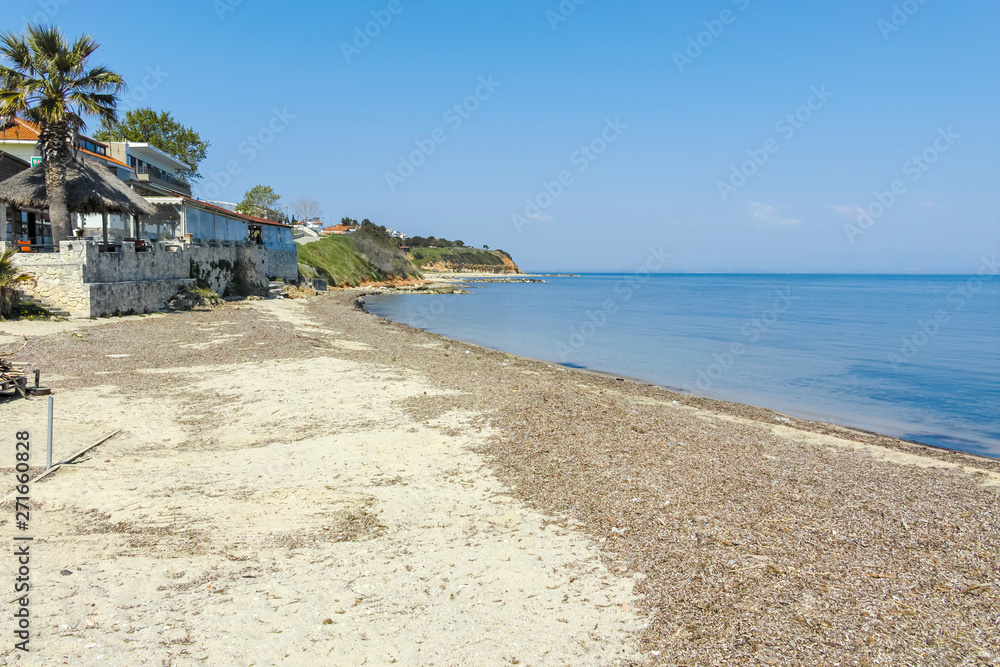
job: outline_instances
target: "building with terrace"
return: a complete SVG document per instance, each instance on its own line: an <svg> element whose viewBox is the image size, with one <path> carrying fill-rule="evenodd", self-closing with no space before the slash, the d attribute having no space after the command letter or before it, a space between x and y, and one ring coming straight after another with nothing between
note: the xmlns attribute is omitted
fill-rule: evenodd
<svg viewBox="0 0 1000 667"><path fill-rule="evenodd" d="M12 198L0 202L0 246L17 245L16 265L37 279L23 290L49 307L81 318L116 314L159 311L178 290L196 284L222 294L267 294L269 280L298 281L297 253L291 226L270 219L246 215L192 198L190 186L182 176L191 167L146 142L100 142L80 134L76 141L77 159L98 169L105 185L122 184L128 197L137 196L145 213L92 212L93 207L71 214L76 238L53 244L45 193L29 200ZM0 191L8 178L42 169L36 127L16 117L0 125Z"/></svg>

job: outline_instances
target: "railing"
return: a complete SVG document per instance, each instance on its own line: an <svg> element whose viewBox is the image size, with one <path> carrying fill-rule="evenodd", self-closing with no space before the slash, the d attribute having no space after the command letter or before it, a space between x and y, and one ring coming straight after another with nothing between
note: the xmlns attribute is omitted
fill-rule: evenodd
<svg viewBox="0 0 1000 667"><path fill-rule="evenodd" d="M174 175L151 165L139 165L136 169L136 173L140 175L145 175L175 187L186 192L190 192L190 184Z"/></svg>
<svg viewBox="0 0 1000 667"><path fill-rule="evenodd" d="M47 244L33 243L29 241L15 240L14 243L18 249L19 252L26 253L51 252L55 252L59 249L53 244Z"/></svg>

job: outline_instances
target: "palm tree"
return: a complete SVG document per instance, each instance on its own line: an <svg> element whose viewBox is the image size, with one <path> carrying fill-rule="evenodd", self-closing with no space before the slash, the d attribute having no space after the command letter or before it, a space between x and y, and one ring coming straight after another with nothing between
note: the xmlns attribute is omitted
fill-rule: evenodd
<svg viewBox="0 0 1000 667"><path fill-rule="evenodd" d="M69 214L66 202L66 163L73 158L76 135L85 128L83 115L91 115L110 122L116 121L117 94L124 86L123 78L103 65L87 69L87 58L101 46L86 34L71 44L57 27L27 25L27 34L9 32L0 34L0 52L12 66L0 65L0 117L9 118L17 114L39 126L39 148L45 173L49 210L54 242L69 238L71 233Z"/></svg>

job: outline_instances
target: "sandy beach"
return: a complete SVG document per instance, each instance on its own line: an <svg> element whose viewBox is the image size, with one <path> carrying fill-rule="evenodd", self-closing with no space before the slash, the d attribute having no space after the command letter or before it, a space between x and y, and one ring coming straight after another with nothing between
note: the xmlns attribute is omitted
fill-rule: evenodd
<svg viewBox="0 0 1000 667"><path fill-rule="evenodd" d="M0 349L28 345L14 358L39 368L55 395L56 461L121 428L121 433L32 487L31 654L14 651L10 638L0 648L3 664L140 665L827 665L1000 665L1000 462L781 415L770 410L713 401L467 345L377 318L354 306L360 290L302 299L237 302L187 313L61 322L0 322ZM6 488L13 489L13 441L18 428L32 431L32 466L44 464L45 399L0 402ZM15 532L10 501L0 518L8 545Z"/></svg>

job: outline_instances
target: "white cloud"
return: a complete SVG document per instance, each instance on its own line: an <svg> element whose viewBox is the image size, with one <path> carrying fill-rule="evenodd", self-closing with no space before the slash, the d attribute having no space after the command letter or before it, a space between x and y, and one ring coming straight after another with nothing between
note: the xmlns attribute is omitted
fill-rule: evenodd
<svg viewBox="0 0 1000 667"><path fill-rule="evenodd" d="M761 224L778 227L800 226L801 222L799 219L785 217L778 209L790 209L791 205L783 204L777 207L757 202L751 202L749 206L752 217Z"/></svg>
<svg viewBox="0 0 1000 667"><path fill-rule="evenodd" d="M533 213L526 216L533 221L540 222L545 222L545 223L553 221L553 217L547 214L541 213Z"/></svg>

